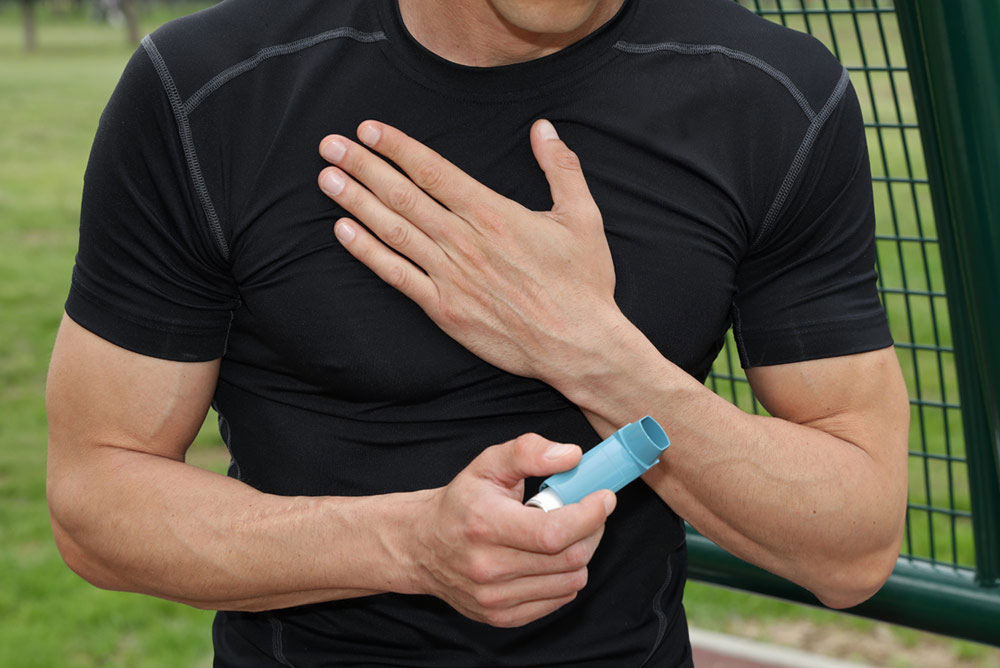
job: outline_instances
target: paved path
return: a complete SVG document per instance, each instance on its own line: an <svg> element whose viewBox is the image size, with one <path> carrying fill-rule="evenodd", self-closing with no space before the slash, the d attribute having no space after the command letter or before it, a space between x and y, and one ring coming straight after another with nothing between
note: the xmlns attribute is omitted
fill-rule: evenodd
<svg viewBox="0 0 1000 668"><path fill-rule="evenodd" d="M755 641L720 633L691 628L690 635L693 648L694 663L696 668L873 668L867 665L835 659L799 650Z"/></svg>

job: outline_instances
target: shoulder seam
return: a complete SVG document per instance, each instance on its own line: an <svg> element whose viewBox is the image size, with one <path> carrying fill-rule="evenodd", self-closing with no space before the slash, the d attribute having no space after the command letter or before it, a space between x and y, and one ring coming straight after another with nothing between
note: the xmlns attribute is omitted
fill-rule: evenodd
<svg viewBox="0 0 1000 668"><path fill-rule="evenodd" d="M213 77L194 93L183 105L183 111L188 115L209 95L234 78L255 68L262 62L273 57L291 54L330 40L345 37L361 42L375 42L387 39L384 31L366 32L350 27L342 27L292 42L265 47L252 56L226 69Z"/></svg>
<svg viewBox="0 0 1000 668"><path fill-rule="evenodd" d="M744 62L762 71L774 79L790 93L803 111L809 121L813 121L816 115L805 96L789 77L762 59L747 53L719 45L693 44L670 42L666 42L646 44L633 43L620 40L612 46L617 49L626 53L642 54L660 51L668 51L688 55L699 55L709 53L720 53L730 58Z"/></svg>
<svg viewBox="0 0 1000 668"><path fill-rule="evenodd" d="M836 86L824 105L812 120L807 129L778 191L762 222L761 227L750 247L754 248L766 235L773 224L800 172L820 131L831 114L842 98L850 81L849 74L846 68L842 68L841 75Z"/></svg>
<svg viewBox="0 0 1000 668"><path fill-rule="evenodd" d="M212 233L223 258L228 262L230 254L228 244L222 232L220 223L202 174L195 148L188 118L181 100L179 92L166 64L150 35L146 35L141 43L158 74L166 92L176 120L180 139L190 175Z"/></svg>

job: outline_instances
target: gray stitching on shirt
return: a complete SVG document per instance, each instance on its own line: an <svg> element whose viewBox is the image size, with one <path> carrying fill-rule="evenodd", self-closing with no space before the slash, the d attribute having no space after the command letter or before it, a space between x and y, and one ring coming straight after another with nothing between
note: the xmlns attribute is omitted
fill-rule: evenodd
<svg viewBox="0 0 1000 668"><path fill-rule="evenodd" d="M283 626L280 620L273 615L269 615L269 619L272 629L272 652L276 660L283 665L292 668L296 667L284 656L282 642Z"/></svg>
<svg viewBox="0 0 1000 668"><path fill-rule="evenodd" d="M670 625L666 616L660 606L660 601L663 594L672 580L673 574L672 562L669 557L673 555L668 555L667 562L667 574L661 586L654 596L653 601L653 610L658 620L658 626L656 638L649 652L644 660L639 666L639 668L644 668L659 648L663 640L665 633Z"/></svg>
<svg viewBox="0 0 1000 668"><path fill-rule="evenodd" d="M365 32L349 27L342 27L292 42L263 48L255 55L222 71L207 82L184 103L184 112L189 114L208 96L230 80L255 68L263 61L276 56L286 55L300 51L329 40L345 37L361 42L374 42L387 39L384 31Z"/></svg>
<svg viewBox="0 0 1000 668"><path fill-rule="evenodd" d="M666 42L650 44L640 44L621 41L614 43L614 48L627 53L642 54L665 50L688 55L695 55L709 53L720 53L730 58L744 62L757 68L769 75L786 88L802 109L808 120L812 121L816 115L804 95L786 75L761 59L750 54L718 45L707 45Z"/></svg>
<svg viewBox="0 0 1000 668"><path fill-rule="evenodd" d="M178 127L178 132L189 170L195 189L215 239L223 258L228 261L229 257L229 248L221 229L220 223L207 189L195 150L191 129L179 93L165 62L154 43L150 35L146 35L141 42L159 76L168 96Z"/></svg>
<svg viewBox="0 0 1000 668"><path fill-rule="evenodd" d="M737 302L738 293L733 295L731 306L732 328L737 349L739 355L742 363L749 359L742 333L742 321L740 311Z"/></svg>
<svg viewBox="0 0 1000 668"><path fill-rule="evenodd" d="M807 129L799 148L794 158L775 198L765 217L760 230L750 247L755 247L769 230L803 167L815 140L828 118L843 96L849 82L849 74L845 67L842 71L838 84L821 110L812 121Z"/></svg>

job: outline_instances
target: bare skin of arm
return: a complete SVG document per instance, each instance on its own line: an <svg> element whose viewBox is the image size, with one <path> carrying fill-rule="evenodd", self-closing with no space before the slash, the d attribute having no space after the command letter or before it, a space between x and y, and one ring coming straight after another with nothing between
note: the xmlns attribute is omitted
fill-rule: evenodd
<svg viewBox="0 0 1000 668"><path fill-rule="evenodd" d="M603 532L604 520L615 504L613 494L601 491L555 515L522 506L523 478L565 470L577 464L581 449L529 435L487 449L445 488L367 497L287 497L264 494L236 480L184 463L185 453L207 413L219 371L219 360L201 363L170 362L137 354L108 343L64 316L53 354L47 390L50 435L47 485L53 531L62 556L75 571L99 587L151 594L202 608L236 610L261 610L388 592L431 594L442 598L466 616L498 626L517 626L542 616L571 601L586 582L586 568Z"/></svg>
<svg viewBox="0 0 1000 668"><path fill-rule="evenodd" d="M591 196L578 160L547 121L537 121L531 131L532 149L550 184L553 210L534 212L486 188L430 149L383 122L366 121L357 128L361 144L336 134L323 139L319 152L335 165L320 172L319 186L369 229L347 218L336 221L335 234L352 255L413 300L447 333L481 358L507 371L545 381L579 406L602 436L648 413L663 423L673 443L660 464L645 475L646 482L678 513L709 538L735 554L803 586L830 607L850 607L870 597L887 579L899 552L905 508L909 401L893 349L747 370L754 391L774 417L747 415L709 390L660 354L648 339L624 317L614 301L615 274L600 214ZM368 148L398 164L407 174L400 174Z"/></svg>
<svg viewBox="0 0 1000 668"><path fill-rule="evenodd" d="M810 589L824 604L836 608L852 607L873 595L889 576L898 556L904 523L909 410L907 393L893 348L852 355L746 370L753 390L773 418L746 414L665 360L639 332L632 332L627 351L598 361L592 371L563 386L569 397L582 406L596 431L606 434L645 411L664 421L673 442L660 463L643 476L647 484L702 533L737 556Z"/></svg>

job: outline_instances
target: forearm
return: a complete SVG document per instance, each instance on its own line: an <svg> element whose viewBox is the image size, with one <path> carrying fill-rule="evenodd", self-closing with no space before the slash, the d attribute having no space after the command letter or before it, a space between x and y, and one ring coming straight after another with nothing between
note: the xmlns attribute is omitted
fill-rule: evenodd
<svg viewBox="0 0 1000 668"><path fill-rule="evenodd" d="M597 431L605 436L627 422L649 413L664 424L673 443L658 465L645 474L644 480L680 515L705 535L734 554L810 589L830 606L850 605L874 592L898 552L898 536L905 489L889 471L900 463L871 455L863 446L838 437L834 420L820 425L797 424L781 419L746 414L719 397L664 358L636 329L618 324L619 345L613 357L591 356L587 367L575 369L575 379L567 375L552 382L583 410Z"/></svg>
<svg viewBox="0 0 1000 668"><path fill-rule="evenodd" d="M105 588L141 592L209 609L269 609L392 591L410 593L413 587L401 537L417 514L424 492L366 497L286 497L264 494L238 481L172 459L121 448L97 446L85 462L50 461L49 492L54 531L62 553L71 566L92 583Z"/></svg>

